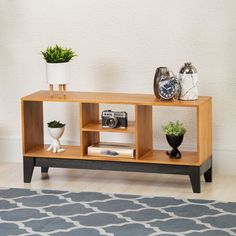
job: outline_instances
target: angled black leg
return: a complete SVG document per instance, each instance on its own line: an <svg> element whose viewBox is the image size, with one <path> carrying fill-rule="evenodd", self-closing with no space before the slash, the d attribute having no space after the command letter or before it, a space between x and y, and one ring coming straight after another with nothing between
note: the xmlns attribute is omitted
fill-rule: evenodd
<svg viewBox="0 0 236 236"><path fill-rule="evenodd" d="M41 166L41 173L48 173L49 167L47 167L43 166L42 168Z"/></svg>
<svg viewBox="0 0 236 236"><path fill-rule="evenodd" d="M34 168L35 162L35 158L31 157L24 157L23 160L24 176L24 182L26 183L30 183L31 181L32 176Z"/></svg>
<svg viewBox="0 0 236 236"><path fill-rule="evenodd" d="M212 182L212 167L208 169L204 174L205 182Z"/></svg>
<svg viewBox="0 0 236 236"><path fill-rule="evenodd" d="M199 193L201 192L200 177L201 177L200 172L200 167L192 167L192 171L191 171L190 175L189 175L192 186L192 188L194 193Z"/></svg>

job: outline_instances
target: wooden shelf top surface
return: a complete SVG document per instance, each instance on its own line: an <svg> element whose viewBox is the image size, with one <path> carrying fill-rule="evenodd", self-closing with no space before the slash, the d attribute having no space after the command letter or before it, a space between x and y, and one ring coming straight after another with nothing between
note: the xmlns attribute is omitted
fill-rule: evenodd
<svg viewBox="0 0 236 236"><path fill-rule="evenodd" d="M39 91L22 98L22 101L30 101L65 102L74 102L91 103L114 104L120 104L141 105L168 106L191 107L197 107L211 99L211 96L200 96L198 100L192 101L182 101L178 100L172 101L162 101L158 99L152 94L140 94L118 93L96 92L67 92L65 97L62 93L54 92L54 94L51 98L49 91Z"/></svg>
<svg viewBox="0 0 236 236"><path fill-rule="evenodd" d="M66 149L65 150L64 152L58 153L48 152L47 149L50 146L46 144L47 145L41 146L37 146L35 147L31 150L24 154L25 157L32 157L55 158L72 159L89 160L112 161L124 162L147 163L159 164L180 165L184 165L199 166L199 164L197 160L197 153L195 152L190 152L184 151L183 150L181 159L170 159L166 154L164 150L154 150L150 152L149 152L142 157L138 159L130 158L114 157L92 156L81 156L80 153L80 147L78 146L69 146L65 145L61 146Z"/></svg>

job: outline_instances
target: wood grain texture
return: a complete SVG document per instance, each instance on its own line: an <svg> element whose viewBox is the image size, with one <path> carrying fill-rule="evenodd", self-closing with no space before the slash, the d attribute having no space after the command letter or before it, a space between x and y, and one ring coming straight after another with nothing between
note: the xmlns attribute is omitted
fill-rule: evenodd
<svg viewBox="0 0 236 236"><path fill-rule="evenodd" d="M23 154L30 150L31 149L35 146L42 145L44 144L44 139L43 118L43 103L39 101L40 102L30 101L22 101L21 106L22 104L22 142Z"/></svg>
<svg viewBox="0 0 236 236"><path fill-rule="evenodd" d="M209 99L209 100L197 108L197 140L198 160L200 164L201 164L211 156L212 156L212 99Z"/></svg>
<svg viewBox="0 0 236 236"><path fill-rule="evenodd" d="M53 95L54 87L51 83L49 86L50 86L50 97L54 96Z"/></svg>
<svg viewBox="0 0 236 236"><path fill-rule="evenodd" d="M114 128L103 128L101 122L101 121L97 122L92 122L86 125L81 129L84 131L95 131L106 132L123 133L134 133L135 131L135 122L128 122L128 127L126 128L118 128L120 127Z"/></svg>
<svg viewBox="0 0 236 236"><path fill-rule="evenodd" d="M88 146L92 145L98 142L99 142L100 138L100 136L99 132L92 132L82 131L81 134L81 151L82 156L87 155L87 150Z"/></svg>
<svg viewBox="0 0 236 236"><path fill-rule="evenodd" d="M199 166L199 163L197 161L197 153L195 152L189 152L183 151L182 154L182 158L180 159L171 159L166 155L165 150L153 150L145 154L145 155L138 159L131 158L115 157L92 156L85 155L83 156L80 155L80 146L76 146L62 145L62 146L65 150L64 152L58 153L48 152L47 149L50 146L46 144L46 145L42 146L40 145L35 147L23 155L26 157L36 157L49 158L72 159L97 160L107 161L126 162L144 163L163 164L176 165L180 165Z"/></svg>
<svg viewBox="0 0 236 236"><path fill-rule="evenodd" d="M62 148L66 150L63 152L58 153L54 153L51 151L47 151L47 150L50 145L46 144L42 146L42 145L35 146L23 155L26 157L34 157L53 158L57 158L74 159L78 159L78 158L80 155L80 146L74 146L62 145Z"/></svg>
<svg viewBox="0 0 236 236"><path fill-rule="evenodd" d="M66 84L63 84L63 95L66 96L67 86Z"/></svg>
<svg viewBox="0 0 236 236"><path fill-rule="evenodd" d="M81 154L82 156L87 155L87 150L88 146L89 146L98 142L99 142L100 138L100 136L99 132L91 132L83 131L83 127L91 123L98 123L99 121L99 104L89 103L81 103L80 108L80 128L81 130L80 134Z"/></svg>
<svg viewBox="0 0 236 236"><path fill-rule="evenodd" d="M194 101L182 101L178 100L170 101L162 101L158 99L152 94L139 94L117 93L93 92L67 92L65 97L60 95L62 94L58 92L54 92L53 97L51 97L49 91L39 91L28 96L22 98L22 100L27 101L39 101L62 102L72 102L93 103L97 103L120 104L124 104L143 105L166 106L197 107L203 103L204 103L211 97L204 96L200 96L198 100Z"/></svg>
<svg viewBox="0 0 236 236"><path fill-rule="evenodd" d="M197 160L197 152L181 151L182 157L179 159L172 159L168 157L165 150L152 150L143 156L139 158L139 161L144 161L154 163L166 164L183 165L188 165L199 166L199 164Z"/></svg>
<svg viewBox="0 0 236 236"><path fill-rule="evenodd" d="M61 84L59 84L59 92L61 93L63 90L63 85Z"/></svg>
<svg viewBox="0 0 236 236"><path fill-rule="evenodd" d="M152 150L153 144L152 125L152 106L146 106L136 105L135 108L135 118L136 122L135 129L136 127L135 140L136 154L136 158L139 158L151 150Z"/></svg>
<svg viewBox="0 0 236 236"><path fill-rule="evenodd" d="M89 103L81 103L80 115L81 121L81 128L82 128L88 124L91 123L98 123L99 121L99 104Z"/></svg>

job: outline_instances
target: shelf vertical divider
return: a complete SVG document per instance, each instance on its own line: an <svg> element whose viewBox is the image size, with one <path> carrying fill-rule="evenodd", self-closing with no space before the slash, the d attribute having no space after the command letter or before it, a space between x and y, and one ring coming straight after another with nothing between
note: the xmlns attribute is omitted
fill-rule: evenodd
<svg viewBox="0 0 236 236"><path fill-rule="evenodd" d="M136 159L140 158L141 157L145 154L153 149L153 136L152 132L153 128L152 119L152 106L146 105L135 105L135 141L136 155Z"/></svg>
<svg viewBox="0 0 236 236"><path fill-rule="evenodd" d="M22 111L22 143L23 153L25 153L36 146L42 146L43 148L44 142L44 133L43 112L43 102L39 101L22 101L21 107Z"/></svg>
<svg viewBox="0 0 236 236"><path fill-rule="evenodd" d="M80 133L81 155L83 156L87 155L87 147L97 142L99 142L100 138L100 136L99 132L91 132L83 131L82 128L86 125L92 122L99 122L99 104L95 103L81 103L80 106Z"/></svg>
<svg viewBox="0 0 236 236"><path fill-rule="evenodd" d="M198 161L200 165L208 159L212 157L212 99L210 98L209 100L202 104L197 107L197 141Z"/></svg>

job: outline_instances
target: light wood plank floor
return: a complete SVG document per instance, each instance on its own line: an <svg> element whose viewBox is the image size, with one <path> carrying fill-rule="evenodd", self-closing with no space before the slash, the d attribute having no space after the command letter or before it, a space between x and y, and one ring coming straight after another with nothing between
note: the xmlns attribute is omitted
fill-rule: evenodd
<svg viewBox="0 0 236 236"><path fill-rule="evenodd" d="M0 168L0 187L15 187L20 188L43 189L78 191L94 191L108 193L119 193L134 194L150 196L161 196L185 198L214 199L224 201L236 201L236 175L234 176L213 175L213 183L205 183L202 177L202 193L198 194L192 193L192 190L188 176L169 175L159 174L136 173L105 171L88 170L68 169L61 169L53 168L49 169L49 175L41 175L40 168L36 167L33 175L32 182L28 184L23 183L23 168L21 163L1 163Z"/></svg>

